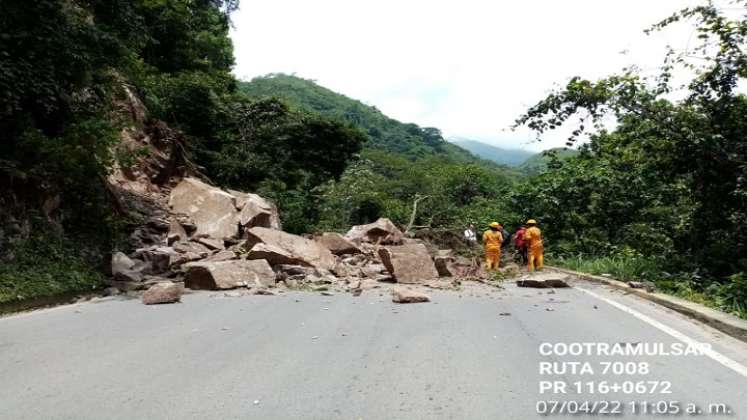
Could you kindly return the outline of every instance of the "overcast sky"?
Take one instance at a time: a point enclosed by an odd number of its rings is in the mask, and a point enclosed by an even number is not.
[[[665,45],[683,48],[695,41],[691,28],[683,26],[652,36],[643,35],[643,30],[684,6],[699,3],[694,0],[380,0],[373,1],[329,0],[242,0],[240,11],[233,16],[236,61],[235,74],[244,80],[274,72],[292,73],[379,108],[388,115],[402,121],[440,128],[447,137],[467,137],[506,147],[519,147],[535,150],[564,145],[565,134],[548,134],[540,144],[530,142],[534,137],[526,131],[512,132],[507,129],[518,115],[557,85],[576,75],[589,78],[603,77],[633,63],[652,73],[661,64]]]

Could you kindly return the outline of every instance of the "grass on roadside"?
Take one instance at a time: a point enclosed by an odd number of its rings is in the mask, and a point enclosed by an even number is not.
[[[615,279],[623,281],[653,281],[659,290],[665,293],[707,306],[742,318],[747,320],[747,274],[743,273],[737,274],[722,282],[709,282],[709,286],[702,288],[698,279],[685,273],[671,274],[663,271],[656,260],[639,257],[617,256],[609,257],[565,257],[552,259],[551,264],[576,271],[596,275],[606,274]]]
[[[53,233],[46,232],[36,237],[29,238],[19,243],[14,244],[11,250],[12,258],[0,263],[0,304],[16,302],[76,292],[88,292],[103,287],[103,274],[97,271],[94,266],[81,255],[80,246]]]

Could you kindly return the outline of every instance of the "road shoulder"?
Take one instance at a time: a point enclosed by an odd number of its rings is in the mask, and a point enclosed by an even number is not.
[[[747,343],[747,320],[743,320],[735,316],[718,311],[699,304],[661,293],[650,292],[640,289],[636,289],[621,281],[605,277],[592,275],[556,267],[551,267],[552,270],[571,275],[580,279],[609,286],[618,289],[663,306],[706,324],[737,339]]]

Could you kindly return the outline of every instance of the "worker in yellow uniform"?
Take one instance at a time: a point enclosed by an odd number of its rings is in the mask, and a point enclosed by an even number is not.
[[[537,225],[536,220],[531,219],[526,222],[527,228],[524,234],[524,238],[527,244],[528,256],[528,270],[532,273],[535,269],[542,270],[543,268],[543,250],[544,252],[541,232]]]
[[[498,269],[499,267],[501,255],[501,247],[503,239],[500,229],[500,224],[496,222],[492,222],[489,226],[489,230],[485,231],[483,235],[483,241],[485,249],[486,261],[486,270]]]

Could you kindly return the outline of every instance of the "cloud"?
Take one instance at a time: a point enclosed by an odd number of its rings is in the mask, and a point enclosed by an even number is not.
[[[246,79],[274,72],[295,73],[302,77],[317,80],[321,85],[376,106],[391,117],[404,121],[441,128],[446,135],[473,138],[504,146],[520,146],[536,150],[563,145],[565,133],[550,134],[541,144],[526,144],[534,136],[525,130],[517,132],[504,131],[517,116],[556,86],[576,75],[589,78],[599,78],[633,64],[652,72],[662,62],[665,44],[685,48],[693,29],[685,26],[647,37],[642,30],[678,9],[698,2],[677,0],[523,0],[519,1],[477,0],[446,1],[432,0],[379,0],[375,1],[323,0],[311,2],[302,0],[244,1],[234,18],[233,36],[237,62],[235,72],[238,77]]]

